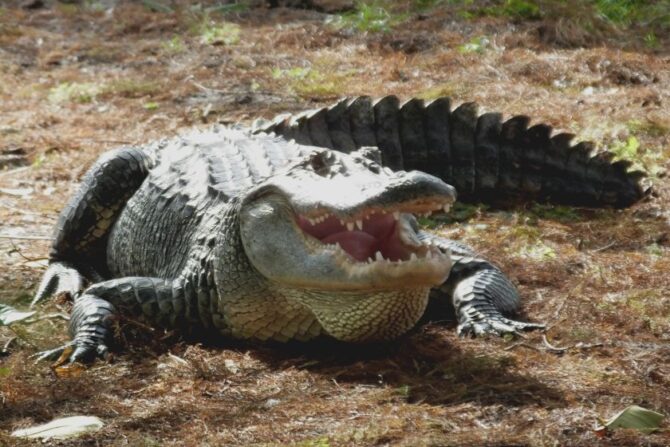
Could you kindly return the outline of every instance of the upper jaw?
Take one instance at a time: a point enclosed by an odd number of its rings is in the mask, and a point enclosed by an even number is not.
[[[449,253],[418,238],[415,214],[426,216],[435,211],[448,212],[453,201],[444,198],[431,200],[425,198],[420,201],[415,201],[398,204],[392,207],[379,207],[360,210],[355,213],[343,214],[323,208],[296,214],[296,225],[302,233],[309,252],[316,257],[326,254],[332,257],[341,269],[345,269],[351,277],[365,276],[378,277],[381,281],[374,281],[382,285],[397,287],[397,281],[406,281],[406,276],[411,275],[416,283],[420,283],[424,280],[432,285],[442,282],[448,274],[451,265]]]

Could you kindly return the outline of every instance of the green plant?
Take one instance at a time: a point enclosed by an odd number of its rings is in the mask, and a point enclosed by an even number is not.
[[[471,38],[468,42],[461,45],[457,47],[458,51],[463,54],[476,53],[480,54],[484,53],[486,49],[490,47],[490,41],[488,37],[484,36],[480,36]]]
[[[630,25],[641,12],[640,9],[645,7],[648,2],[635,0],[595,0],[595,9],[605,19],[615,24],[627,26]]]
[[[635,136],[629,136],[626,141],[619,141],[609,149],[619,159],[627,160],[633,162],[639,161],[639,151],[640,144],[638,140]]]
[[[310,98],[329,98],[338,96],[345,90],[346,82],[349,74],[345,72],[339,72],[333,67],[323,67],[322,69],[302,67],[295,67],[288,69],[282,69],[276,68],[272,70],[272,75],[274,79],[280,79],[289,81],[289,86],[292,91],[300,96]]]
[[[667,161],[668,155],[663,153],[661,149],[648,148],[642,152],[640,149],[640,144],[637,138],[633,134],[624,141],[616,141],[609,149],[615,156],[616,159],[629,161],[632,164],[631,169],[644,171],[653,179],[657,178],[664,170],[662,164]]]
[[[359,1],[356,6],[354,11],[338,16],[334,22],[335,26],[366,32],[389,32],[393,27],[406,20],[408,14],[398,14],[393,12],[382,2],[377,0],[372,2]]]
[[[535,1],[519,0],[506,0],[501,10],[504,15],[515,18],[529,20],[539,19],[541,16],[540,6]]]
[[[175,11],[166,4],[156,0],[142,0],[142,4],[148,9],[153,12],[168,13],[172,13]]]
[[[175,35],[169,40],[161,44],[161,48],[164,53],[172,55],[180,54],[186,51],[186,46],[183,40],[180,36]]]
[[[225,22],[217,23],[213,22],[209,22],[202,25],[200,32],[200,42],[204,44],[213,45],[233,45],[239,42],[240,38],[241,29],[239,25],[233,23]]]
[[[218,4],[204,9],[209,13],[219,13],[224,15],[231,13],[238,13],[247,11],[250,7],[249,2],[238,2],[222,4]]]
[[[330,442],[328,438],[326,437],[321,437],[316,439],[306,440],[301,442],[296,445],[299,447],[330,447]]]
[[[439,5],[445,2],[445,0],[412,0],[412,9],[419,11],[427,11],[434,8]]]
[[[659,48],[660,44],[656,35],[653,31],[648,32],[650,33],[645,34],[644,39],[645,44],[648,48],[655,49]]]
[[[557,257],[556,251],[554,249],[543,242],[539,241],[534,242],[536,243],[531,243],[523,245],[518,252],[519,256],[530,259],[540,262],[551,260]]]
[[[543,17],[543,12],[538,2],[525,0],[506,0],[502,2],[495,2],[491,5],[484,6],[475,8],[466,15],[466,18],[471,18],[477,16],[508,17],[520,20],[535,20]]]
[[[64,82],[50,89],[48,96],[49,101],[55,103],[73,102],[82,103],[89,103],[93,101],[93,99],[103,91],[103,87],[101,85],[94,83],[88,83]]]
[[[552,205],[534,204],[531,209],[530,212],[538,218],[552,220],[565,223],[578,221],[581,218],[574,208],[558,205]]]

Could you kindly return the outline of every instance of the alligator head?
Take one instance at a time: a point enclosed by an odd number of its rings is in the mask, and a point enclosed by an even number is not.
[[[271,177],[248,193],[241,203],[240,220],[241,239],[248,259],[258,272],[287,298],[297,300],[314,312],[325,331],[336,338],[348,341],[363,341],[396,337],[413,326],[424,311],[430,288],[445,282],[451,267],[449,254],[420,240],[414,213],[423,215],[438,210],[448,210],[455,199],[455,189],[436,177],[420,172],[393,172],[380,165],[377,151],[365,148],[349,155],[322,149],[315,150],[282,172]]]

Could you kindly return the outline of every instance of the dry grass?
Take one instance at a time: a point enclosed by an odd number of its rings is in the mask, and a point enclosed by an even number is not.
[[[626,211],[598,211],[540,207],[501,212],[474,210],[458,222],[434,230],[473,245],[499,264],[520,285],[527,317],[550,324],[547,336],[553,345],[568,348],[561,354],[547,350],[539,333],[522,340],[457,339],[453,322],[425,324],[394,345],[354,346],[325,342],[302,345],[256,345],[227,341],[220,345],[186,343],[176,334],[157,334],[130,322],[123,322],[122,349],[111,363],[98,362],[78,377],[56,378],[45,364],[34,364],[27,356],[66,338],[65,323],[50,320],[16,333],[0,328],[0,347],[16,336],[0,363],[0,445],[25,445],[7,436],[14,429],[72,414],[97,415],[108,424],[100,433],[56,445],[284,445],[307,446],[363,445],[669,445],[670,429],[648,436],[622,430],[601,441],[592,431],[595,422],[633,403],[670,415],[670,295],[669,182],[658,175],[655,197]],[[598,47],[565,49],[537,36],[537,23],[509,23],[503,18],[454,19],[444,8],[423,16],[410,15],[405,25],[392,33],[367,34],[335,29],[318,12],[290,9],[253,9],[224,17],[193,12],[180,3],[173,12],[154,12],[138,3],[120,2],[113,10],[51,2],[45,8],[27,11],[10,1],[0,12],[0,152],[22,148],[28,155],[28,166],[0,171],[0,188],[29,191],[23,195],[0,194],[0,234],[48,237],[58,212],[88,165],[103,151],[118,145],[140,143],[213,121],[235,122],[313,106],[334,96],[363,94],[431,97],[446,92],[457,101],[474,100],[507,114],[522,113],[613,147],[634,136],[641,146],[632,156],[666,170],[670,153],[670,63],[666,55],[621,49],[621,36],[598,35]],[[0,239],[0,301],[25,307],[39,278],[48,250],[47,240]],[[216,29],[224,21],[237,24],[234,39],[203,39],[203,29]],[[57,312],[64,306],[52,303],[44,311]]]

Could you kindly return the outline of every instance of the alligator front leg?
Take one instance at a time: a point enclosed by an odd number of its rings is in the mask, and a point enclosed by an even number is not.
[[[106,271],[105,250],[108,233],[129,197],[133,195],[147,176],[152,162],[147,154],[136,148],[122,148],[105,153],[86,173],[78,190],[60,214],[55,230],[50,254],[49,267],[45,273],[31,305],[35,304],[50,296],[65,293],[73,297],[81,292],[86,282],[102,280],[98,272]]]
[[[126,277],[98,283],[85,290],[83,294],[75,298],[70,324],[70,333],[72,340],[61,347],[37,354],[39,360],[60,358],[65,353],[66,358],[61,360],[72,362],[79,361],[86,362],[105,355],[112,340],[111,323],[115,316],[117,308],[122,309],[124,314],[141,315],[163,327],[176,327],[181,319],[198,320],[198,310],[189,305],[193,300],[188,298],[188,285],[184,279],[169,280],[145,277]]]
[[[517,321],[506,317],[516,311],[519,305],[519,294],[514,286],[499,269],[487,261],[478,257],[472,249],[460,243],[421,232],[420,238],[429,240],[441,249],[451,251],[454,265],[446,282],[431,294],[441,300],[450,297],[458,320],[458,332],[460,336],[473,335],[478,336],[490,334],[501,335],[545,328],[543,324]]]

